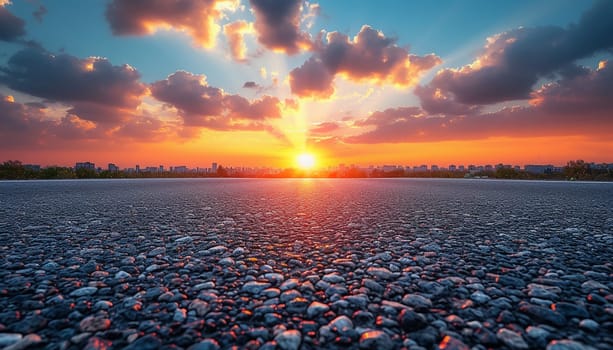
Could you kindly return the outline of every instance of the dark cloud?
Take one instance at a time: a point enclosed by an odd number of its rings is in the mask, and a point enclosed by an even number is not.
[[[532,95],[532,105],[524,107],[508,107],[492,113],[469,115],[449,115],[433,116],[418,107],[395,108],[373,113],[369,117],[355,122],[355,126],[372,129],[356,136],[346,137],[344,141],[350,143],[379,143],[424,142],[455,140],[484,139],[490,137],[518,137],[589,134],[596,135],[610,135],[613,131],[613,116],[610,112],[613,108],[613,69],[603,61],[598,70],[591,70],[586,73],[545,85]]]
[[[335,75],[341,75],[349,80],[358,81],[367,81],[379,84],[387,83],[405,87],[415,85],[423,72],[428,70],[441,62],[440,58],[432,54],[424,56],[417,56],[409,53],[407,49],[397,46],[394,39],[386,37],[383,33],[368,26],[363,26],[355,38],[351,39],[345,34],[334,32],[327,34],[325,43],[320,43],[317,48],[316,53],[301,66],[290,72],[290,81],[292,92],[300,96],[308,96],[329,97],[334,91],[333,82]]]
[[[553,83],[546,84],[532,94],[532,98],[531,103],[538,108],[551,113],[564,114],[570,114],[593,113],[597,111],[604,112],[609,112],[613,110],[613,68],[610,62],[601,61],[597,70],[583,70],[583,74],[578,74],[570,76]],[[613,114],[610,119],[613,123]]]
[[[123,118],[110,124],[105,118],[100,121],[89,120],[79,117],[81,106],[69,109],[63,117],[59,118],[49,115],[49,109],[45,104],[37,102],[31,103],[20,103],[15,101],[13,97],[0,94],[0,146],[4,149],[35,150],[63,145],[63,147],[73,147],[77,144],[81,147],[80,141],[85,140],[97,142],[107,142],[111,140],[120,143],[128,139],[150,142],[157,142],[177,135],[182,126],[175,122],[162,120],[151,116],[131,114],[129,118]],[[113,112],[112,107],[107,112]],[[97,113],[102,113],[101,108]]]
[[[224,94],[221,89],[214,87],[208,86],[205,76],[192,74],[184,71],[177,71],[163,80],[152,83],[150,89],[153,96],[160,101],[170,104],[179,110],[181,114],[186,120],[186,124],[195,124],[197,119],[201,119],[213,117],[216,118],[221,115],[224,109],[223,102]]]
[[[301,66],[292,70],[290,73],[290,85],[292,93],[301,96],[321,97],[325,98],[329,97],[335,92],[333,83],[334,79],[334,73],[330,72],[320,58],[311,57]]]
[[[309,130],[310,135],[311,134],[326,134],[339,129],[340,127],[338,123],[334,122],[323,122],[318,124],[314,127]]]
[[[281,104],[277,97],[265,96],[258,100],[250,101],[239,95],[226,94],[223,90],[208,85],[205,76],[192,74],[184,71],[177,71],[164,80],[153,83],[150,88],[153,97],[176,108],[187,126],[200,126],[218,130],[265,130],[263,120],[281,117]]]
[[[39,8],[35,11],[33,13],[34,18],[40,23],[42,23],[44,15],[46,15],[48,11],[46,7],[43,5],[39,5]]]
[[[15,16],[3,6],[0,5],[0,41],[14,41],[18,39],[25,34],[25,21],[20,18]]]
[[[71,103],[81,102],[128,108],[135,108],[140,102],[140,97],[145,91],[144,85],[139,81],[140,75],[135,69],[127,65],[114,66],[105,58],[93,57],[82,59],[65,54],[55,55],[38,49],[28,48],[15,53],[9,60],[7,67],[0,67],[0,82],[15,90],[56,102]]]
[[[520,28],[496,35],[490,38],[480,56],[471,64],[458,69],[446,69],[438,73],[429,85],[431,91],[440,90],[444,96],[451,96],[455,102],[470,105],[480,105],[512,100],[529,98],[533,87],[539,79],[573,71],[575,61],[594,54],[599,51],[613,48],[613,1],[599,1],[583,15],[578,23],[565,28],[551,26],[547,27]],[[424,108],[430,108],[427,93],[424,100]]]
[[[80,119],[94,122],[98,124],[106,124],[115,125],[134,117],[135,110],[128,108],[119,108],[115,106],[109,106],[96,103],[81,102],[73,103],[73,106],[67,110],[67,113],[74,116],[78,116]]]
[[[249,0],[255,16],[255,30],[257,34],[258,41],[264,46],[269,49],[284,52],[288,54],[297,54],[302,48],[310,47],[310,40],[308,34],[300,30],[301,10],[303,0],[286,0],[282,1],[272,0]]]
[[[443,90],[439,88],[435,88],[431,85],[425,86],[417,86],[414,91],[415,95],[418,96],[421,101],[421,105],[428,113],[433,114],[460,115],[474,114],[479,111],[479,107],[475,105],[468,105],[457,102],[449,91]]]
[[[177,30],[187,32],[199,46],[212,47],[219,27],[217,23],[223,14],[217,5],[224,0],[177,0],[173,1],[161,0],[114,0],[107,6],[106,17],[110,24],[114,35],[143,35],[150,34],[161,28],[171,27]]]
[[[253,81],[248,81],[243,84],[243,88],[252,89],[257,89],[261,88],[261,86],[255,82]]]
[[[13,97],[9,95],[4,95],[0,93],[0,123],[0,135],[2,135],[1,139],[4,140],[12,136],[21,135],[30,130],[35,129],[39,131],[44,127],[43,122],[45,105],[35,106],[15,102]]]
[[[13,96],[5,96],[0,94],[0,128],[0,144],[3,148],[12,149],[37,149],[45,146],[58,140],[75,139],[91,137],[96,128],[94,123],[82,120],[75,116],[67,115],[59,120],[51,118],[47,115],[45,106],[40,104],[24,104],[14,101]]]

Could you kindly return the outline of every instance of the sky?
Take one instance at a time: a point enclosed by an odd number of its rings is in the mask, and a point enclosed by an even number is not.
[[[208,166],[214,161],[226,166],[291,167],[299,153],[312,153],[321,168],[341,164],[372,165],[547,164],[562,165],[573,159],[613,163],[613,20],[613,1],[539,0],[499,1],[433,1],[167,0],[51,1],[27,0],[0,0],[0,161],[16,159],[26,163],[69,166],[82,161],[93,161],[100,167],[112,162],[122,167],[167,165]]]

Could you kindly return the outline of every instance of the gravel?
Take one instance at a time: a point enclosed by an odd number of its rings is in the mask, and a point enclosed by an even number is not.
[[[234,346],[250,349],[472,349],[611,349],[613,344],[613,184],[521,181],[416,179],[361,180],[307,179],[265,180],[222,179],[125,180],[0,182],[0,347],[7,349],[228,349]]]

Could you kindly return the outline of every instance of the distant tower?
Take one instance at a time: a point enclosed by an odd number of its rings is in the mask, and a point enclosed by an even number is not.
[[[140,173],[140,165],[137,164],[135,167],[136,173]]]
[[[212,163],[212,167],[211,169],[212,173],[216,173],[218,169],[218,164],[215,162]]]

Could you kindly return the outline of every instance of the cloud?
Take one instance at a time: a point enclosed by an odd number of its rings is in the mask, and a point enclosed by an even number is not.
[[[326,42],[318,44],[315,54],[311,57],[301,66],[290,71],[290,85],[293,93],[302,96],[330,97],[334,91],[333,81],[336,75],[340,75],[350,80],[360,82],[365,81],[380,84],[391,84],[402,87],[408,87],[416,84],[422,73],[430,69],[441,62],[440,58],[433,54],[422,56],[413,55],[405,48],[397,46],[394,39],[386,37],[383,33],[368,26],[363,26],[358,34],[352,39],[343,33],[333,32],[326,34]]]
[[[69,109],[63,117],[58,118],[48,113],[49,109],[44,103],[18,103],[12,96],[0,94],[0,146],[4,149],[35,150],[52,147],[81,147],[83,140],[98,142],[105,142],[105,147],[109,145],[109,141],[120,144],[128,140],[146,142],[156,142],[177,136],[182,130],[181,125],[174,121],[168,121],[150,116],[132,113],[129,118],[123,118],[110,125],[106,119],[99,121],[94,121],[81,118],[76,108]]]
[[[180,131],[181,127],[175,123],[161,120],[151,116],[138,116],[128,120],[115,130],[113,132],[113,136],[125,139],[129,139],[138,141],[153,142],[157,142],[162,141],[174,135]]]
[[[14,41],[18,39],[26,33],[25,28],[25,21],[20,18],[15,16],[3,6],[5,4],[0,4],[0,41]]]
[[[251,7],[255,15],[255,23],[254,28],[257,34],[258,41],[265,47],[272,50],[286,53],[292,55],[301,51],[302,49],[310,47],[310,38],[308,33],[301,31],[300,27],[302,7],[302,0],[286,0],[282,1],[270,0],[250,0]],[[312,13],[306,16],[312,16]]]
[[[163,80],[155,82],[150,86],[151,93],[156,99],[177,109],[179,114],[183,118],[185,126],[199,126],[217,130],[266,130],[265,119],[281,118],[281,103],[277,97],[265,96],[258,100],[250,101],[242,96],[227,94],[221,89],[209,86],[204,75],[197,75],[183,71],[177,71]]]
[[[610,62],[606,61],[600,61],[598,69],[594,70],[584,69],[581,74],[577,74],[543,86],[531,95],[532,98],[531,103],[538,108],[551,113],[566,114],[594,113],[595,111],[606,112],[613,110],[613,68]],[[613,115],[609,118],[613,123]]]
[[[41,4],[37,10],[32,13],[35,19],[40,23],[42,23],[44,15],[46,15],[48,11],[46,7],[45,6]]]
[[[462,115],[473,114],[479,111],[479,106],[462,104],[454,100],[454,96],[449,91],[436,88],[431,85],[427,85],[425,86],[417,86],[414,91],[415,95],[419,97],[422,107],[431,114]]]
[[[0,82],[12,89],[56,102],[70,103],[89,103],[126,108],[135,108],[140,102],[140,97],[145,91],[145,86],[139,81],[140,75],[136,70],[128,65],[114,66],[106,58],[94,57],[82,59],[66,54],[54,55],[39,49],[27,48],[16,53],[10,58],[6,67],[0,67]]]
[[[311,134],[327,134],[340,128],[339,124],[335,122],[323,122],[318,124],[314,127],[309,130],[310,135]]]
[[[539,79],[562,73],[571,69],[576,60],[592,55],[596,52],[613,48],[613,20],[613,1],[599,1],[583,15],[578,23],[565,28],[552,26],[528,28],[519,28],[490,37],[479,57],[472,64],[456,69],[446,69],[437,73],[427,88],[431,91],[437,91],[459,103],[469,105],[481,105],[513,100],[529,98],[533,87]],[[422,102],[426,109],[433,107],[428,99],[431,94],[424,94]]]
[[[247,48],[244,39],[244,34],[249,33],[253,30],[251,26],[248,22],[240,20],[224,25],[223,28],[224,33],[227,38],[230,49],[231,54],[234,59],[238,61],[246,61],[246,56]]]
[[[312,56],[301,66],[290,71],[290,85],[292,93],[300,96],[304,96],[326,98],[331,96],[335,92],[333,83],[334,79],[334,73],[330,72],[320,58]]]
[[[13,96],[0,94],[0,127],[0,144],[3,147],[11,147],[17,144],[36,142],[36,138],[47,125],[43,120],[45,115],[44,112],[44,106],[32,106],[15,102]]]
[[[222,8],[232,6],[235,2],[227,0],[178,0],[174,1],[160,0],[114,0],[107,6],[106,17],[111,26],[114,35],[144,35],[151,34],[160,29],[172,29],[184,32],[190,35],[196,45],[208,48],[213,47],[220,28],[218,22],[224,16]]]
[[[253,81],[248,81],[243,84],[243,88],[252,89],[257,89],[261,88],[261,86],[255,82]]]
[[[598,70],[587,70],[582,74],[575,75],[544,86],[532,94],[532,105],[524,107],[507,107],[495,112],[471,115],[458,115],[450,114],[435,116],[418,107],[404,107],[375,112],[366,118],[355,122],[355,126],[371,129],[360,134],[344,138],[346,143],[381,143],[426,142],[453,140],[485,139],[491,137],[517,137],[588,134],[597,135],[610,135],[613,131],[613,117],[610,112],[613,108],[613,70],[607,62],[601,62]]]
[[[140,75],[135,69],[127,65],[114,65],[105,58],[93,57],[82,59],[66,54],[54,55],[41,49],[27,48],[19,51],[9,58],[7,67],[0,67],[0,83],[13,90],[43,99],[46,105],[55,105],[56,110],[66,109],[66,115],[59,120],[40,113],[33,114],[39,106],[31,103],[25,111],[29,114],[44,118],[38,139],[98,139],[111,136],[112,132],[139,115],[137,108],[141,102],[141,98],[146,92],[146,86],[140,82]],[[30,124],[29,134],[37,128]],[[58,109],[58,104],[62,106]],[[23,116],[27,120],[32,120]]]

